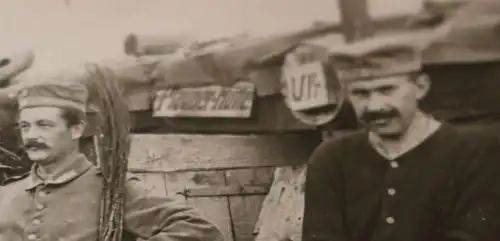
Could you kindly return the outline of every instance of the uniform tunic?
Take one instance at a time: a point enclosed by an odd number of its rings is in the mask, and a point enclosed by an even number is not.
[[[487,241],[500,240],[500,152],[497,139],[474,131],[463,131],[444,123],[440,128],[417,146],[393,160],[389,160],[380,155],[371,145],[366,132],[360,132],[341,139],[326,141],[319,146],[312,156],[308,167],[305,191],[305,207],[303,225],[303,241],[310,241]]]
[[[22,180],[12,183],[0,188],[0,241],[96,241],[98,233],[101,193],[103,185],[102,177],[97,169],[82,155],[64,170],[60,172],[50,181],[45,182],[36,175],[36,166],[32,170],[30,176]],[[196,241],[201,240],[218,241],[223,239],[219,230],[196,211],[166,197],[155,197],[147,195],[144,189],[140,188],[130,180],[126,185],[124,230],[124,240],[133,240],[137,237],[147,240],[156,241]]]

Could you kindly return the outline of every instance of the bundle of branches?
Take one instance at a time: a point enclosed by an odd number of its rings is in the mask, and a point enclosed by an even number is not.
[[[87,87],[89,91],[89,102],[95,106],[97,113],[98,132],[94,139],[95,149],[97,157],[97,161],[103,176],[103,187],[101,205],[101,211],[99,231],[99,241],[117,241],[121,240],[123,229],[124,205],[124,185],[128,162],[128,156],[130,145],[129,132],[130,134],[129,112],[120,90],[119,83],[111,71],[94,64],[90,64],[85,67],[90,75],[85,79],[84,83]]]
[[[2,104],[0,111],[0,185],[4,185],[13,181],[21,179],[28,175],[31,168],[32,163],[29,159],[24,151],[21,147],[20,135],[16,127],[16,116],[17,106],[10,104]]]

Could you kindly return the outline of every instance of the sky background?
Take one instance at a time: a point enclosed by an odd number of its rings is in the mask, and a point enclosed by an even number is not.
[[[0,55],[7,55],[29,49],[35,50],[36,58],[33,68],[26,75],[54,70],[80,63],[87,60],[99,60],[123,56],[123,41],[128,33],[149,34],[188,34],[201,39],[244,33],[255,35],[263,35],[303,28],[317,21],[339,22],[339,14],[336,0],[0,0],[0,27],[2,35],[0,43]],[[421,7],[422,0],[368,0],[370,15],[374,18],[396,14],[417,12]]]

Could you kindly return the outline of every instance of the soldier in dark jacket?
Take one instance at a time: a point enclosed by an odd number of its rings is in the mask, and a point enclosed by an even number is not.
[[[339,78],[345,83],[349,98],[361,123],[366,127],[356,133],[324,142],[314,151],[308,166],[305,193],[305,208],[303,226],[303,241],[489,241],[500,240],[500,148],[496,137],[470,130],[463,130],[435,118],[419,109],[419,101],[427,94],[431,82],[421,74],[421,47],[418,39],[411,36],[400,37],[376,38],[333,49],[331,53]]]
[[[84,116],[88,90],[81,85],[58,80],[58,83],[46,83],[29,86],[19,91],[17,98],[20,110],[19,117],[19,129],[29,158],[35,163],[28,177],[8,184],[0,189],[0,241],[24,241],[29,240],[52,241],[56,240],[79,241],[96,241],[98,236],[100,203],[103,184],[101,173],[78,151],[78,139],[82,136],[84,128]],[[124,240],[134,240],[139,237],[145,240],[186,241],[218,241],[223,240],[220,230],[197,211],[168,197],[151,196],[132,182],[126,182],[125,191]]]

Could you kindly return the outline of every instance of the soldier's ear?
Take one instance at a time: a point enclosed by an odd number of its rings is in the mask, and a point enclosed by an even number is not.
[[[420,99],[424,98],[427,94],[431,86],[431,82],[429,77],[425,74],[418,74],[415,78],[415,83],[417,90],[417,98]]]
[[[80,123],[73,125],[70,127],[72,136],[72,139],[76,140],[82,137],[86,128],[86,123],[85,121],[81,121]]]

